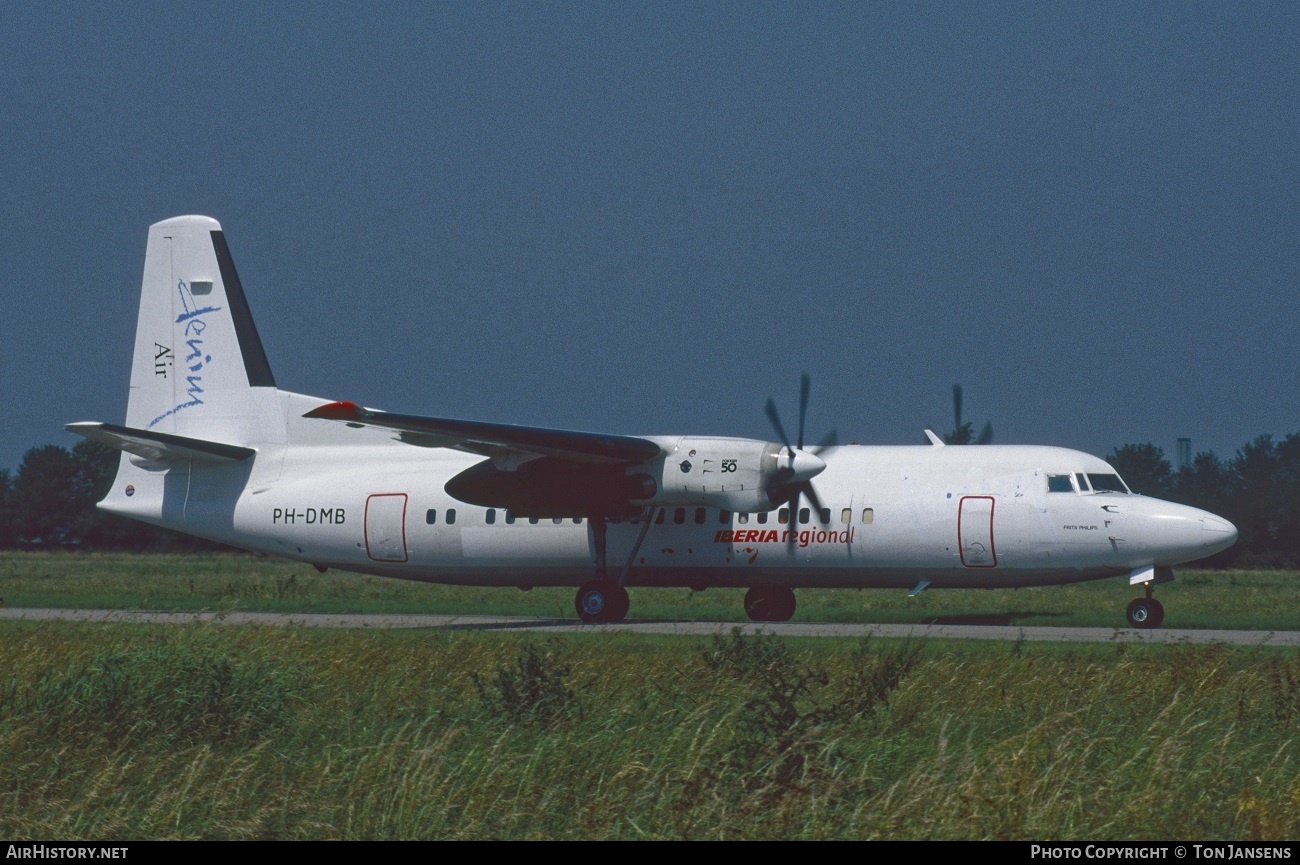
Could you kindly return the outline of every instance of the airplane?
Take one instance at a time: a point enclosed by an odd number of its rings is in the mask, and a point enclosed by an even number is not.
[[[628,587],[745,588],[744,610],[755,622],[787,621],[796,611],[795,589],[816,587],[922,589],[1044,586],[1123,577],[1145,589],[1125,610],[1131,627],[1158,628],[1165,613],[1152,588],[1174,578],[1172,567],[1230,548],[1238,534],[1233,524],[1207,511],[1131,493],[1112,466],[1094,456],[1065,448],[1015,445],[949,446],[927,429],[928,446],[867,446],[804,442],[809,378],[802,379],[797,436],[791,442],[772,399],[766,407],[778,440],[689,435],[625,436],[393,413],[282,390],[274,378],[221,226],[209,217],[191,215],[159,221],[149,229],[125,423],[80,422],[66,429],[122,451],[114,483],[98,507],[108,512],[238,547],[329,568],[439,584],[576,587],[575,611],[585,623],[621,622],[629,611]]]

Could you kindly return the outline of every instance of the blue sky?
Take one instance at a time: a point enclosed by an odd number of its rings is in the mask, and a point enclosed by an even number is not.
[[[0,431],[0,467],[14,468],[31,445],[76,442],[61,426],[80,419],[122,422],[147,225],[176,214],[205,213],[222,221],[280,387],[396,411],[633,434],[719,434],[772,438],[762,405],[770,393],[793,420],[800,370],[813,374],[810,439],[835,426],[846,443],[923,443],[922,428],[951,429],[951,384],[962,382],[968,419],[994,422],[998,442],[1059,444],[1103,455],[1122,443],[1154,441],[1172,455],[1177,436],[1227,457],[1252,436],[1300,431],[1300,6],[1291,3],[655,4],[533,2],[478,4],[6,4],[2,9],[0,196],[4,208],[0,383],[11,417]]]

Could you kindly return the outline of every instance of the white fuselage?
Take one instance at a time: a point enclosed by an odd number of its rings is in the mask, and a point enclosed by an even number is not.
[[[1046,585],[1104,578],[1200,558],[1229,546],[1237,534],[1230,524],[1204,511],[1138,495],[1114,492],[1049,491],[1048,477],[1114,473],[1102,460],[1074,450],[1035,446],[842,446],[821,452],[826,467],[812,483],[824,509],[818,514],[804,498],[791,526],[782,511],[736,513],[699,505],[654,506],[649,527],[628,566],[644,524],[634,520],[609,525],[607,572],[633,586],[913,587],[924,581],[937,588]],[[515,586],[578,585],[592,579],[597,560],[592,527],[587,519],[514,518],[506,510],[466,504],[446,494],[446,482],[485,458],[445,448],[412,446],[379,429],[353,429],[301,418],[302,409],[319,401],[280,392],[290,444],[260,443],[252,463],[142,469],[142,460],[123,454],[135,469],[118,476],[135,478],[130,496],[119,482],[101,505],[110,511],[256,551],[340,569],[436,583]],[[165,495],[134,495],[134,487],[156,483]],[[674,439],[652,437],[670,453]]]

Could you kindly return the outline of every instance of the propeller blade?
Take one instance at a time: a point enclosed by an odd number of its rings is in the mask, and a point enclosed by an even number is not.
[[[976,440],[976,443],[982,445],[991,444],[993,437],[993,430],[991,420],[985,424]]]
[[[797,446],[798,449],[803,449],[805,427],[805,423],[810,394],[810,376],[806,371],[801,374],[800,396],[799,419]]]
[[[815,513],[819,515],[822,508],[822,503],[810,482],[806,482],[802,485],[804,495],[807,497]],[[820,516],[817,517],[818,521],[820,521]]]
[[[787,504],[789,510],[788,515],[788,520],[786,525],[787,549],[787,555],[794,555],[794,551],[797,532],[797,526],[799,495],[799,488],[795,487],[792,496]]]
[[[773,398],[769,397],[766,406],[766,413],[769,419],[778,435],[779,439],[787,448],[790,447],[789,440],[782,424]]]
[[[838,442],[837,430],[831,430],[813,447],[809,450],[812,454],[817,455],[826,448],[836,446]]]
[[[819,452],[838,443],[837,431],[832,430],[805,452],[804,447],[808,406],[810,401],[811,376],[806,371],[801,374],[799,403],[798,434],[795,445],[791,445],[773,398],[768,399],[764,410],[785,449],[784,463],[768,479],[765,491],[773,507],[784,503],[787,510],[787,553],[793,555],[798,532],[800,496],[806,495],[810,503],[820,513],[822,509],[821,502],[811,485],[809,478],[823,469],[826,465],[816,458]]]

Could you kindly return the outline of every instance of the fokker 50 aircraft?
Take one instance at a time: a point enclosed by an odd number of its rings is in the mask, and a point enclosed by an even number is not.
[[[1120,577],[1146,589],[1126,610],[1133,627],[1158,627],[1164,615],[1151,587],[1173,579],[1172,566],[1211,555],[1235,543],[1234,525],[1202,510],[1132,494],[1108,463],[1079,451],[1037,446],[946,446],[931,432],[926,446],[804,446],[805,377],[796,440],[789,440],[773,403],[767,405],[779,441],[687,435],[633,437],[395,414],[278,389],[220,226],[207,216],[182,216],[150,227],[125,424],[73,423],[67,429],[123,451],[115,481],[99,507],[113,513],[255,551],[345,570],[444,584],[577,587],[576,610],[584,622],[621,621],[629,610],[627,586],[746,587],[745,608],[754,621],[788,621],[795,609],[794,589],[806,587],[980,588],[1048,585]]]

